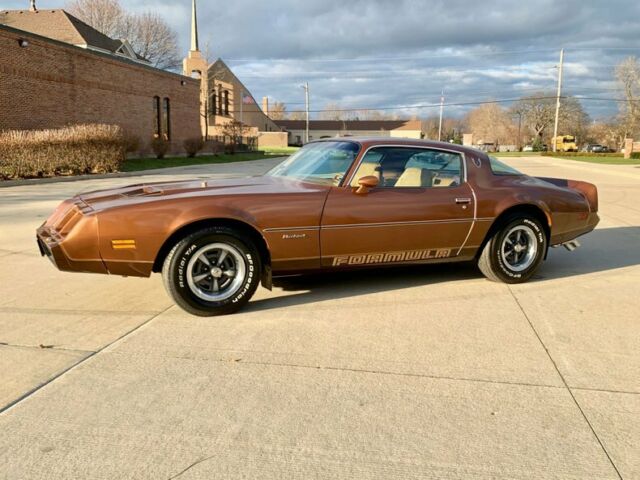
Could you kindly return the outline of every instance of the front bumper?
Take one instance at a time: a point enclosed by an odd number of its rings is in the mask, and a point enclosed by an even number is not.
[[[108,273],[99,253],[98,246],[98,238],[97,219],[95,215],[90,213],[89,209],[76,199],[72,199],[62,203],[45,223],[36,230],[36,239],[39,250],[42,256],[46,256],[60,270],[77,272]]]

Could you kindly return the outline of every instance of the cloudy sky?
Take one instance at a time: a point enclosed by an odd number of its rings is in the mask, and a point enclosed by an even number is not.
[[[263,95],[287,103],[288,111],[301,109],[305,96],[300,84],[309,81],[313,110],[321,109],[330,102],[349,108],[387,109],[405,115],[433,116],[438,108],[410,108],[437,104],[444,88],[447,103],[471,103],[480,101],[509,99],[542,91],[555,92],[559,49],[565,47],[565,93],[591,98],[582,102],[592,117],[599,119],[614,114],[617,103],[600,99],[621,98],[613,77],[614,66],[628,55],[640,56],[640,2],[636,0],[236,0],[230,2],[199,0],[198,7],[201,47],[208,46],[210,57],[222,57],[259,100]],[[180,33],[182,51],[188,49],[191,0],[120,0],[127,9],[158,11]],[[64,4],[64,0],[38,0],[39,8],[56,8]],[[469,106],[447,106],[448,115],[461,115]],[[3,2],[3,8],[23,8],[27,0]]]

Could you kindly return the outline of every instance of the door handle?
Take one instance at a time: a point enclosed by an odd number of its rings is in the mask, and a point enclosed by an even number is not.
[[[456,204],[470,204],[471,202],[471,198],[456,198],[455,200]]]

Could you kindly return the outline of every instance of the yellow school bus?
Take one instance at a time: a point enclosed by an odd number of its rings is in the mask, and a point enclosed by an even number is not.
[[[575,136],[569,135],[563,135],[552,138],[552,142],[555,142],[556,147],[556,151],[561,152],[577,152],[578,150]]]

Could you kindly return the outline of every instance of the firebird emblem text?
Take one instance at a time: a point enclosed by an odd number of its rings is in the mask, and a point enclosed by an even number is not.
[[[333,262],[333,266],[348,265],[357,265],[383,263],[390,263],[434,259],[447,258],[451,256],[451,249],[431,249],[429,250],[418,250],[368,254],[341,256],[334,257]]]
[[[284,234],[282,235],[282,239],[302,239],[307,237],[308,236],[306,234],[294,233],[291,234]]]

